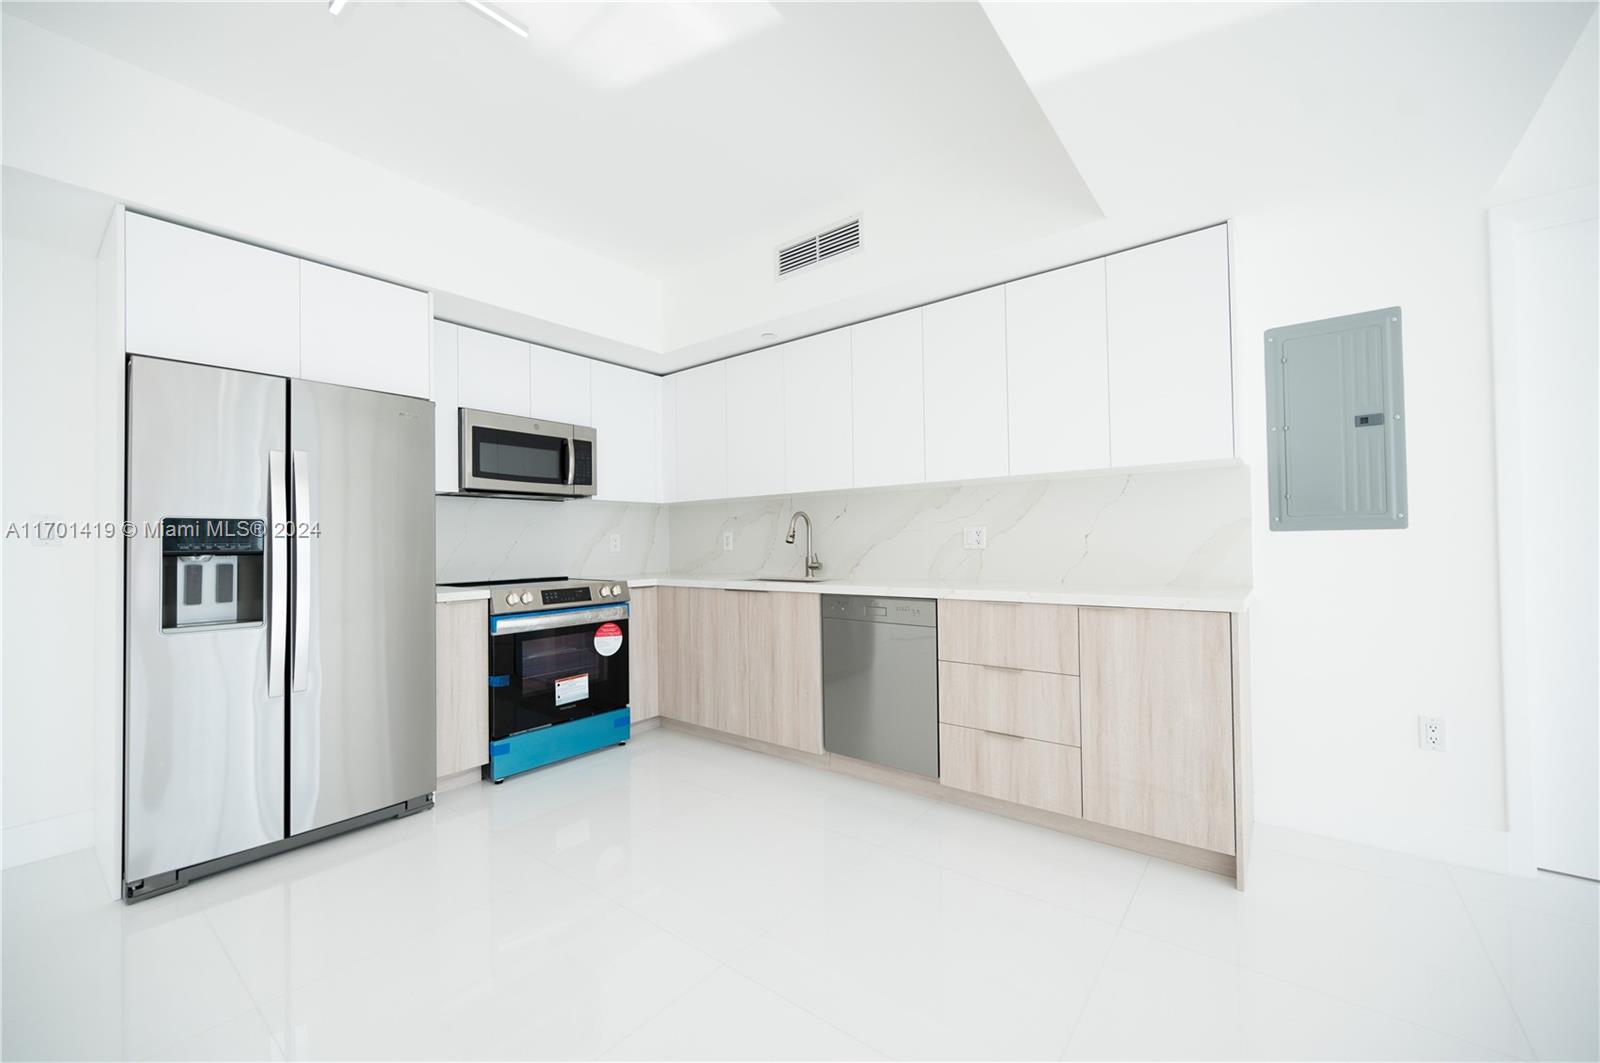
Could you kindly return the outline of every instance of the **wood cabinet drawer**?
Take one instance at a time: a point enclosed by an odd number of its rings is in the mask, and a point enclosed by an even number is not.
[[[1075,747],[940,723],[940,776],[942,784],[966,791],[1074,817],[1082,816],[1080,750]]]
[[[1078,673],[1078,611],[1076,606],[1064,606],[945,600],[939,602],[938,641],[940,660],[1074,675]]]
[[[1080,723],[1078,677],[1069,675],[950,662],[939,663],[939,717],[942,722],[1073,746],[1080,746]]]

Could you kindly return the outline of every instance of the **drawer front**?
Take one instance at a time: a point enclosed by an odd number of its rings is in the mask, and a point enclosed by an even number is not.
[[[944,723],[1073,746],[1080,746],[1079,680],[1076,676],[948,662],[939,663],[939,719]]]
[[[1076,606],[1040,605],[943,600],[939,604],[938,626],[939,659],[947,661],[1074,675],[1078,674],[1078,611]]]
[[[1082,816],[1080,750],[1074,747],[940,723],[940,761],[941,783],[954,788],[1073,817]]]

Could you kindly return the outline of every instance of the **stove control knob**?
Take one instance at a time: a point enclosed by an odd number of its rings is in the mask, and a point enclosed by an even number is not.
[[[507,605],[516,605],[519,600],[518,594],[514,592],[507,594],[506,601]]]
[[[530,591],[524,591],[521,595],[521,602],[524,604],[531,604],[534,600],[534,594]]]
[[[611,591],[613,596],[620,596],[623,592],[623,588],[620,584],[612,586]]]
[[[612,588],[607,585],[602,585],[600,588],[599,593],[602,598],[610,597],[612,593]]]

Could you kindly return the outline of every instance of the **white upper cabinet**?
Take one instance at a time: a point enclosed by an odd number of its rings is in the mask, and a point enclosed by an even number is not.
[[[1226,227],[1219,226],[1109,256],[1106,267],[1110,410],[1111,464],[1121,466],[1184,462],[1233,457],[1228,264]]]
[[[1005,286],[1010,474],[1017,475],[1100,468],[1110,465],[1107,375],[1105,262],[1097,260],[1009,283]]]
[[[596,470],[596,498],[615,501],[657,503],[663,501],[661,481],[662,379],[652,374],[595,361],[590,365],[594,400],[592,423],[597,435]]]
[[[727,463],[728,448],[727,419],[726,361],[716,362],[674,374],[673,381],[675,433],[674,474],[675,500],[686,501],[723,498],[728,496]]]
[[[435,491],[440,492],[455,492],[459,490],[459,440],[457,387],[459,326],[437,320],[433,325],[433,399],[435,403]]]
[[[853,485],[859,488],[922,482],[924,476],[922,309],[915,309],[851,326],[853,451]]]
[[[782,347],[773,347],[726,360],[727,400],[727,495],[738,497],[783,493],[785,483],[784,363]]]
[[[432,391],[430,356],[431,318],[428,294],[315,262],[300,261],[300,375],[307,379],[357,388],[428,398]]]
[[[923,359],[925,479],[932,482],[1001,476],[1008,474],[1005,291],[999,285],[923,307]]]
[[[293,257],[129,212],[126,216],[125,280],[125,338],[128,352],[290,377],[300,374],[300,261]]]
[[[853,483],[852,380],[850,329],[839,329],[783,344],[783,404],[786,439],[786,489],[792,493],[846,489]]]
[[[459,329],[457,378],[459,407],[532,417],[530,359],[529,344],[494,334],[463,327]]]
[[[587,426],[592,424],[591,359],[534,344],[529,344],[531,384],[530,408],[533,416],[539,419]]]

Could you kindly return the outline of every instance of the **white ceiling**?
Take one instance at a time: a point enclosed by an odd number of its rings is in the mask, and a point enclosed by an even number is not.
[[[532,31],[522,40],[462,3],[351,3],[335,18],[323,3],[6,3],[8,12],[616,261],[662,276],[741,241],[771,246],[834,222],[861,188],[890,174],[935,189],[948,183],[951,214],[979,214],[990,197],[1047,199],[1054,212],[1092,218],[1095,204],[1045,121],[993,136],[995,117],[1037,113],[1037,105],[982,12],[975,4],[498,4]]]
[[[460,3],[350,3],[338,18],[311,3],[6,3],[4,11],[529,227],[653,276],[665,294],[660,342],[649,351],[608,352],[622,361],[665,371],[761,345],[764,332],[790,338],[1295,200],[1408,195],[1436,186],[1488,192],[1595,6],[1591,3],[1261,4],[947,3],[499,4],[532,31],[524,41]],[[438,295],[454,320],[594,353],[616,338],[573,330],[556,307],[532,319],[463,291]],[[864,252],[775,283],[769,267],[775,245],[864,209]],[[385,262],[344,263],[384,273]]]

